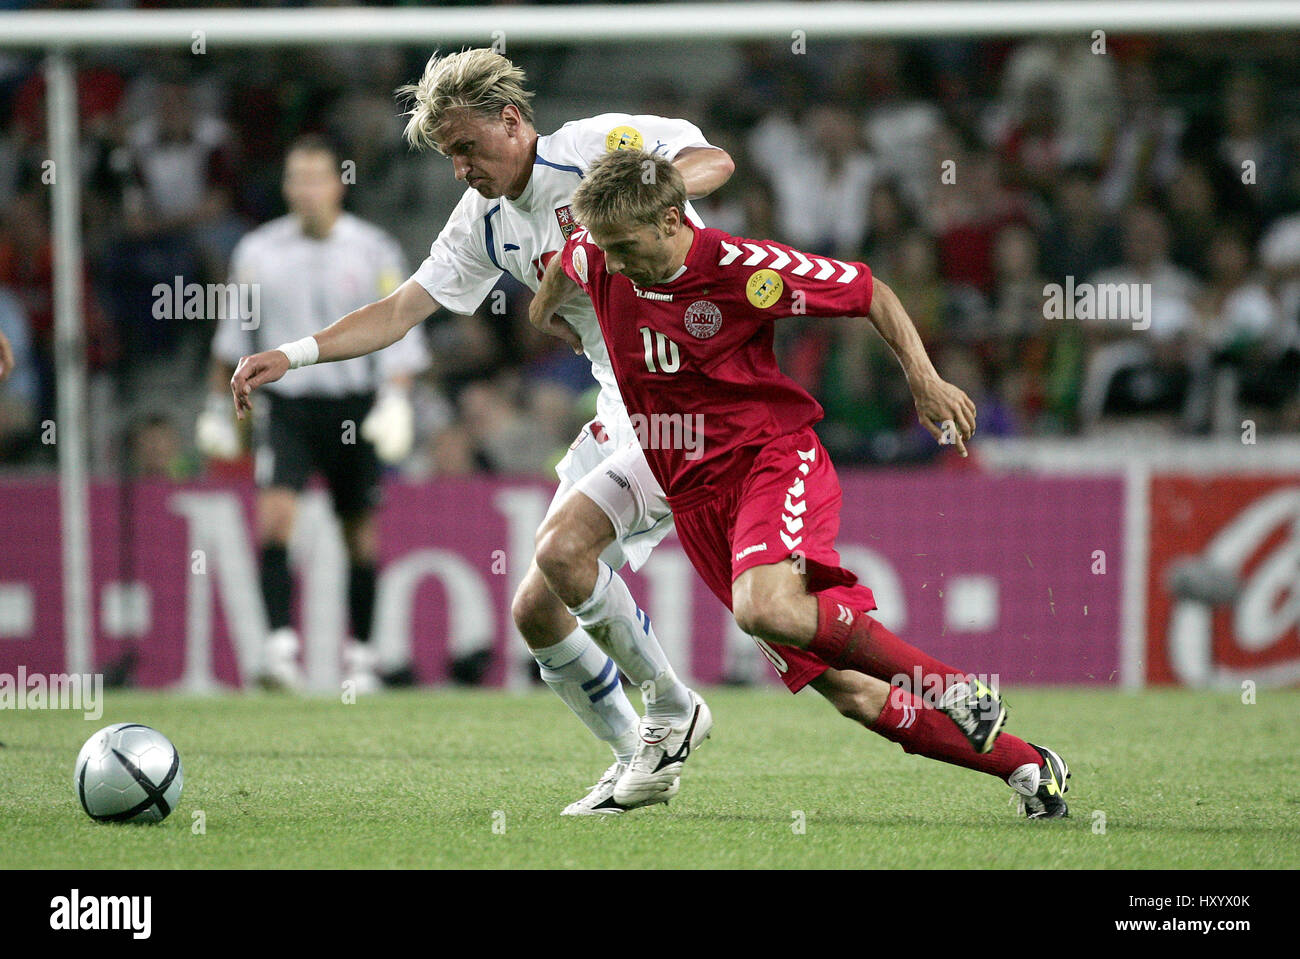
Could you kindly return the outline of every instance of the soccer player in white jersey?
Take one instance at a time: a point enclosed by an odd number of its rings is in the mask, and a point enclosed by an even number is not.
[[[375,356],[316,368],[272,386],[255,428],[256,509],[260,581],[269,627],[257,679],[264,685],[290,689],[302,686],[298,636],[292,625],[292,585],[288,549],[300,495],[314,472],[325,478],[343,531],[348,561],[348,614],[351,640],[344,647],[344,675],[358,693],[379,688],[370,636],[375,599],[377,538],[374,516],[381,492],[379,459],[396,463],[410,450],[412,427],[406,390],[412,376],[429,365],[420,334],[413,333]],[[233,251],[229,273],[232,303],[214,335],[210,399],[197,424],[198,447],[207,455],[225,459],[238,455],[241,446],[228,401],[221,398],[240,357],[286,339],[295,339],[396,288],[407,271],[399,244],[387,232],[344,211],[339,159],[330,143],[309,135],[296,141],[285,156],[284,193],[290,212],[246,234]],[[257,289],[256,300],[240,291]]]
[[[571,309],[553,331],[588,356],[601,388],[596,419],[584,428],[557,470],[562,481],[537,537],[537,552],[514,598],[513,615],[548,684],[596,736],[610,746],[616,759],[588,794],[563,810],[570,815],[613,813],[668,799],[677,792],[682,764],[707,733],[712,720],[702,700],[677,679],[654,634],[617,571],[626,562],[635,570],[668,531],[672,515],[645,461],[617,389],[594,311],[587,302]],[[491,50],[477,49],[430,60],[419,83],[402,90],[415,101],[405,135],[415,147],[434,147],[451,159],[455,176],[470,186],[417,272],[392,295],[346,316],[314,336],[242,359],[231,385],[240,415],[251,409],[251,391],[302,365],[363,355],[391,343],[439,307],[470,313],[482,302],[504,270],[536,290],[547,263],[562,248],[573,225],[568,204],[587,167],[612,149],[643,148],[673,161],[693,197],[706,195],[729,179],[734,164],[724,151],[711,147],[693,124],[658,117],[608,114],[568,123],[553,135],[537,136],[522,71]],[[833,671],[816,687],[845,715],[869,722],[868,700],[883,702],[889,685],[856,673]],[[618,681],[618,668],[641,688],[647,714],[640,722]],[[622,805],[613,799],[615,786],[631,769],[642,795]],[[553,594],[548,582],[581,583]]]

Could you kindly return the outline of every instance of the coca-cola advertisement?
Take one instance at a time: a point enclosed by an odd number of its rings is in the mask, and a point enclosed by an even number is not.
[[[1167,474],[1154,477],[1151,483],[1151,532],[1147,590],[1148,602],[1146,678],[1149,683],[1240,687],[1241,683],[1282,684],[1300,682],[1300,476],[1196,476]]]

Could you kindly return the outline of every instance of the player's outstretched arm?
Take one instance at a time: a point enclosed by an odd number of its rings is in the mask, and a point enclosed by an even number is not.
[[[734,173],[735,165],[730,155],[720,148],[706,147],[689,147],[678,152],[672,161],[682,175],[689,199],[697,199],[708,195],[726,183]]]
[[[413,279],[409,279],[389,296],[349,313],[320,332],[291,344],[242,358],[230,382],[237,415],[241,418],[251,410],[251,392],[259,387],[278,380],[291,368],[314,363],[344,360],[378,351],[394,343],[439,308],[437,301]]]
[[[973,435],[976,424],[976,409],[969,397],[960,389],[940,377],[927,354],[918,332],[897,296],[886,284],[873,277],[874,287],[868,317],[899,360],[904,370],[915,401],[920,421],[939,443],[955,444],[963,458],[967,455],[965,443]]]
[[[537,329],[561,339],[577,353],[583,352],[581,339],[571,325],[561,317],[555,315],[563,306],[584,295],[580,286],[569,277],[562,267],[561,254],[554,255],[548,264],[542,280],[529,308],[529,320]]]

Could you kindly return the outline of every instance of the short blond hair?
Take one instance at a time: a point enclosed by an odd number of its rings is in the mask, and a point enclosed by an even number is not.
[[[437,134],[446,120],[447,111],[464,108],[495,119],[506,105],[514,105],[527,123],[533,124],[533,112],[530,102],[534,94],[525,89],[525,72],[505,57],[488,48],[474,48],[440,57],[437,53],[430,57],[419,81],[399,88],[396,92],[399,100],[411,100],[411,108],[402,115],[409,117],[403,135],[413,148],[443,151]]]
[[[687,196],[684,181],[676,166],[665,158],[642,151],[616,150],[598,159],[586,173],[582,182],[573,195],[572,204],[575,219],[585,225],[628,227],[635,225],[658,226],[669,208],[676,207],[684,218]]]

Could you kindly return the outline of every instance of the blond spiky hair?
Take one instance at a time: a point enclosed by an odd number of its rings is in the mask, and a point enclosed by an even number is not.
[[[629,227],[642,224],[658,226],[669,208],[675,206],[684,217],[687,197],[684,181],[676,166],[665,158],[642,151],[616,150],[598,159],[587,172],[572,198],[574,218],[586,226],[609,227]]]
[[[402,115],[410,117],[403,135],[413,148],[441,150],[438,133],[445,121],[447,111],[460,108],[470,109],[486,116],[497,117],[505,106],[514,105],[528,124],[534,122],[530,102],[534,94],[524,88],[525,72],[503,56],[487,48],[474,48],[440,57],[436,52],[429,60],[419,81],[396,90],[399,100],[411,100],[411,109]]]

